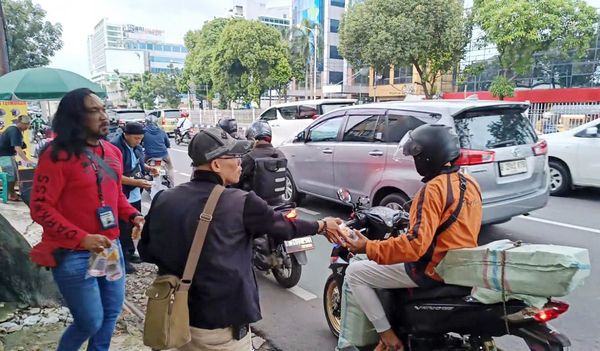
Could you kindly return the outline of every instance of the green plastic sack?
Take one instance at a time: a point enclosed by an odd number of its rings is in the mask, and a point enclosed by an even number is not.
[[[341,329],[338,341],[338,349],[354,346],[359,347],[375,344],[379,341],[379,336],[374,327],[355,300],[345,280],[342,287],[341,314]],[[364,255],[357,255],[350,260],[350,262],[366,259]]]
[[[553,245],[525,244],[519,245],[507,240],[499,240],[477,248],[450,250],[436,268],[436,272],[440,275],[447,284],[484,288],[496,291],[504,291],[510,294],[520,294],[549,297],[554,296],[565,296],[584,283],[585,278],[589,277],[591,268],[588,249]],[[505,259],[503,268],[503,255]]]

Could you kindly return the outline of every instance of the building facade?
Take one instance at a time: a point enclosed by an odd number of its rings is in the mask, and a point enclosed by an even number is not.
[[[165,43],[163,30],[147,28],[130,24],[121,24],[113,23],[104,17],[94,28],[94,33],[88,36],[88,47],[89,67],[91,80],[104,86],[107,90],[110,100],[116,103],[123,103],[124,95],[119,83],[118,73],[124,75],[141,74],[145,72],[159,73],[169,71],[172,67],[176,69],[183,69],[187,50],[182,44]]]
[[[232,8],[228,10],[227,17],[233,17],[244,18],[250,20],[257,20],[269,26],[279,29],[285,29],[290,27],[289,11],[289,6],[282,5],[274,2],[269,3],[265,0],[234,0],[234,4]]]

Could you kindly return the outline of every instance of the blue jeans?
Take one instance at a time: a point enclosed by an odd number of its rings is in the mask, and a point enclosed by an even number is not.
[[[54,279],[75,321],[63,332],[57,351],[77,351],[85,341],[89,340],[87,351],[108,351],[116,322],[122,310],[125,292],[125,271],[123,257],[119,242],[116,241],[120,252],[123,277],[116,281],[107,281],[105,277],[93,277],[85,278],[88,267],[88,261],[91,254],[87,251],[71,251],[67,253],[57,267],[53,269]]]

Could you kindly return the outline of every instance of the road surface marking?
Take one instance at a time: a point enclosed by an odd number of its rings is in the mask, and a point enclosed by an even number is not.
[[[308,301],[319,298],[316,295],[298,286],[294,286],[294,287],[287,289],[287,290],[305,301]]]
[[[182,172],[178,172],[177,170],[177,173],[183,176],[187,177],[191,177],[191,174],[186,173]]]
[[[187,155],[188,151],[187,150],[183,150],[175,148],[172,148],[169,150],[174,151],[180,152],[182,153],[186,153]]]
[[[530,216],[524,216],[522,215],[518,217],[518,218],[549,224],[558,226],[577,230],[590,232],[593,233],[600,234],[600,230],[592,228],[574,225],[558,222],[544,219]]]
[[[298,210],[307,214],[314,216],[320,215],[320,213],[315,211],[309,210],[302,207],[297,207],[297,211]]]

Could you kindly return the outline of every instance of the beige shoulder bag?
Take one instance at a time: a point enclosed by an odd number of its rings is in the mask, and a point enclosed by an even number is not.
[[[162,275],[157,277],[146,292],[148,300],[145,319],[143,340],[145,345],[155,349],[161,350],[180,347],[190,342],[191,338],[189,322],[188,293],[197,265],[216,204],[225,188],[217,184],[212,191],[201,215],[189,253],[182,278],[172,275]]]

